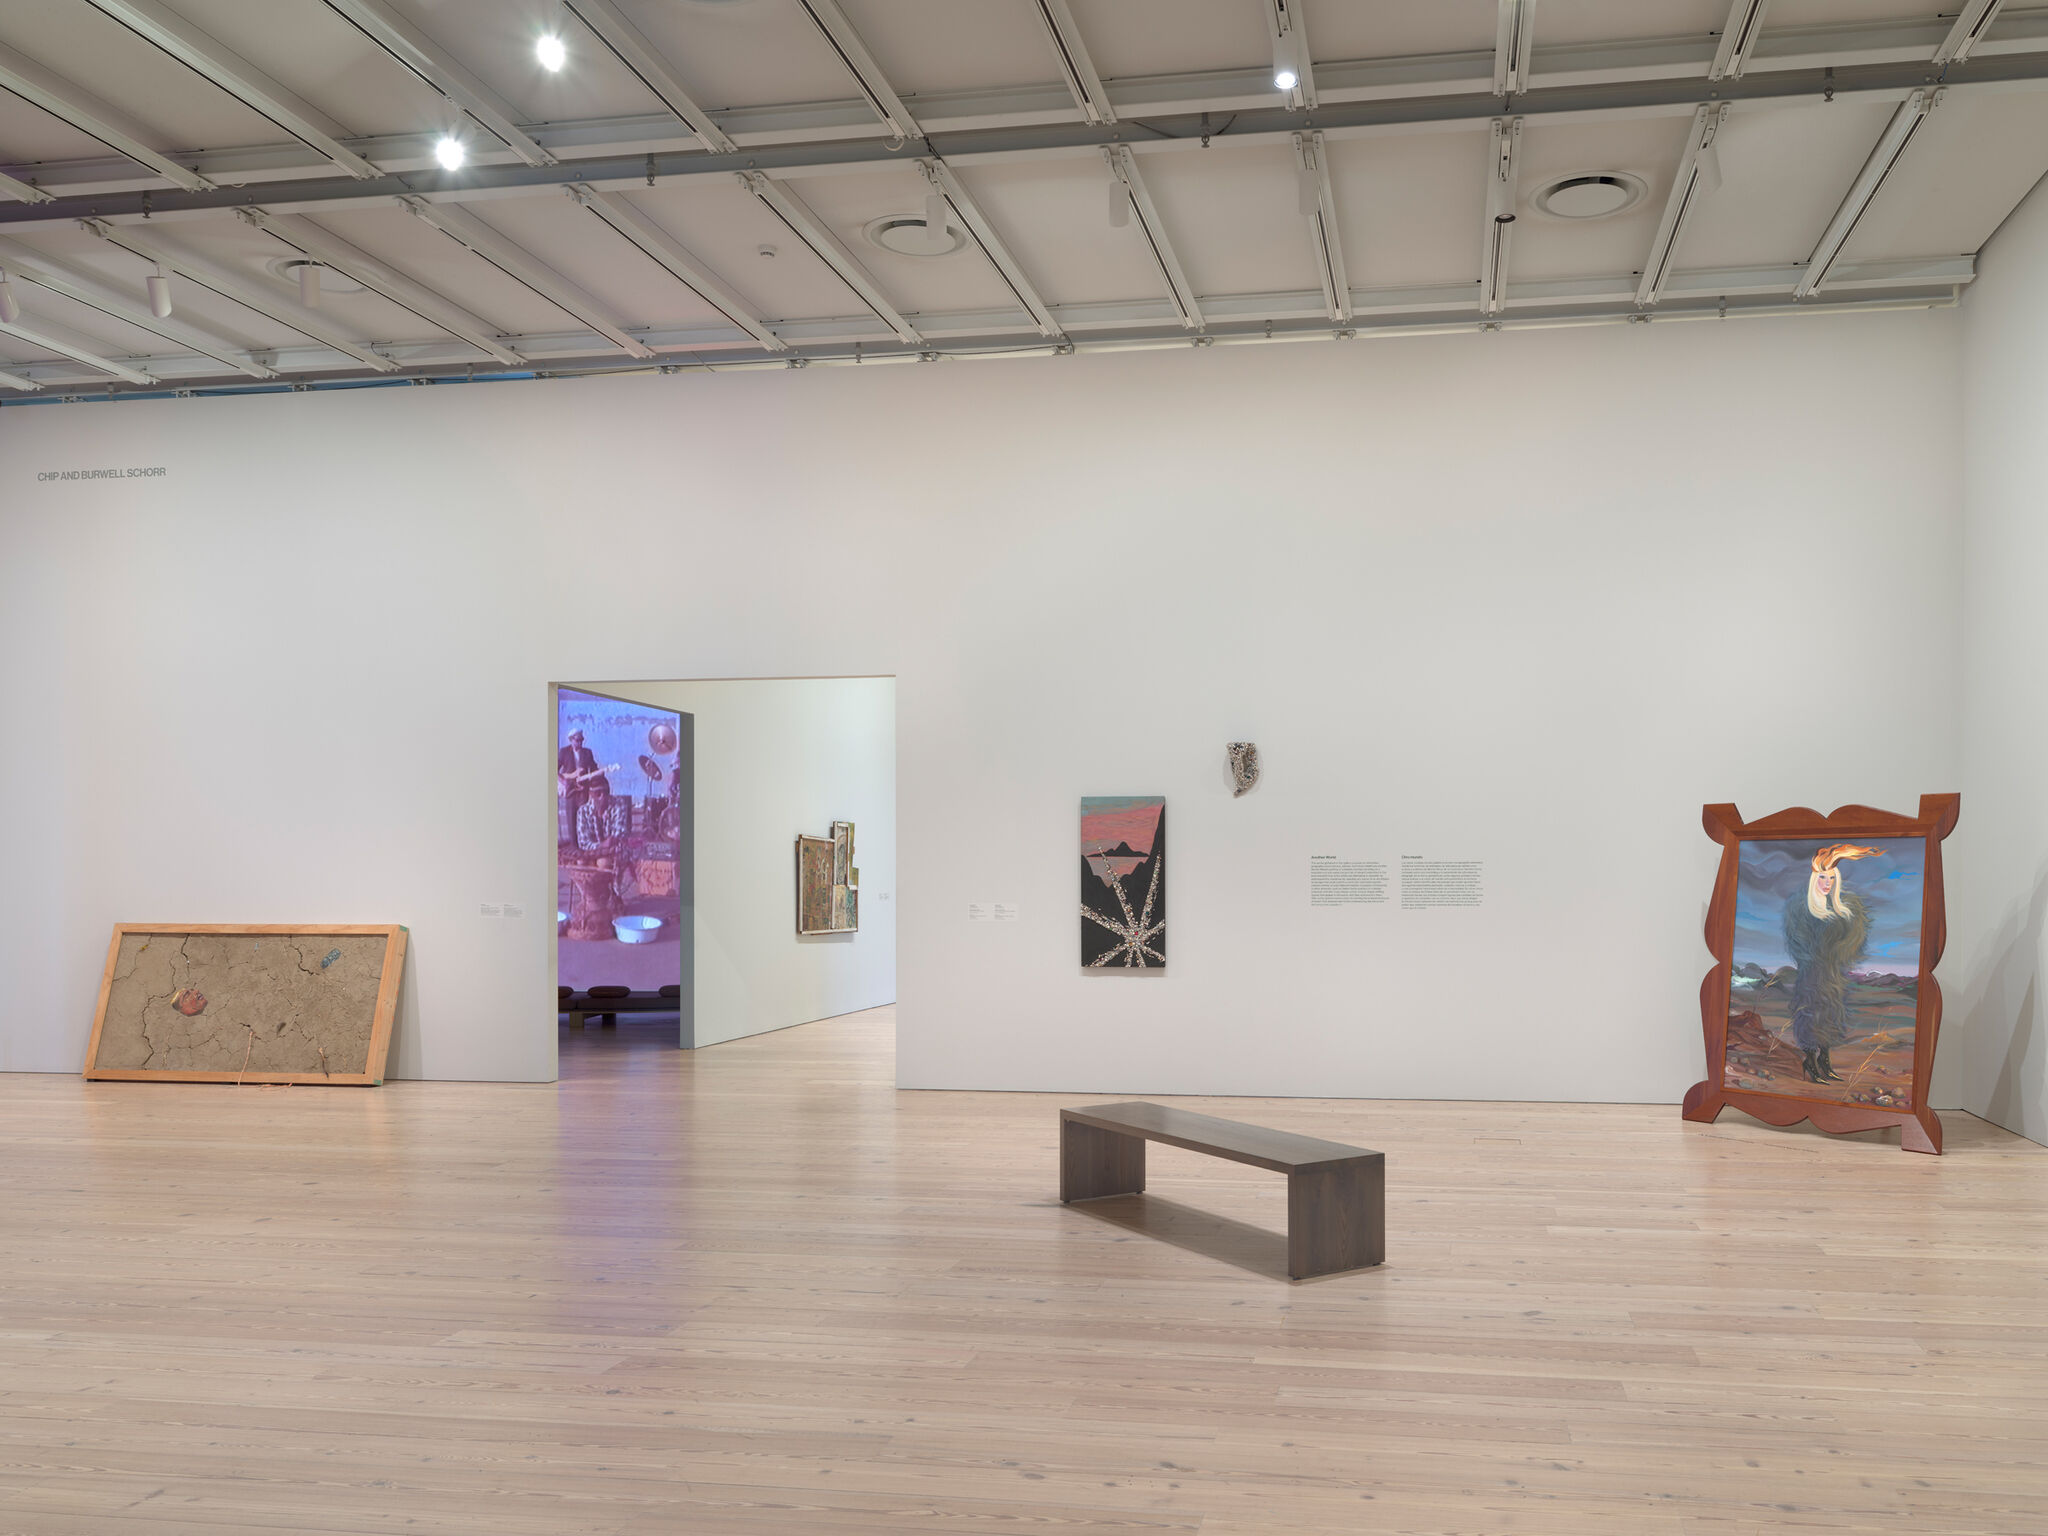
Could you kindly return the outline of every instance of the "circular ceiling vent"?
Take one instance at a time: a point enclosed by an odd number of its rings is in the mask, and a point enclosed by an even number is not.
[[[1620,213],[1636,205],[1646,195],[1647,187],[1643,178],[1627,172],[1607,171],[1573,175],[1553,180],[1535,193],[1531,201],[1537,210],[1554,218],[1577,220],[1599,219]]]
[[[277,257],[266,263],[267,270],[281,281],[296,286],[299,281],[299,270],[305,266],[319,269],[319,286],[324,292],[336,294],[360,292],[365,288],[363,284],[334,268],[302,256]]]
[[[874,219],[864,227],[865,238],[873,245],[900,255],[924,257],[949,255],[962,249],[968,241],[965,233],[955,225],[946,224],[941,240],[933,241],[930,227],[923,214],[897,214]]]

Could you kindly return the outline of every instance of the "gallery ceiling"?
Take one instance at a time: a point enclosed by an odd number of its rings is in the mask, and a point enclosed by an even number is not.
[[[0,399],[664,367],[746,366],[1631,320],[1954,302],[1984,241],[2048,168],[2048,6],[1895,0],[1232,0],[23,0],[0,15]]]

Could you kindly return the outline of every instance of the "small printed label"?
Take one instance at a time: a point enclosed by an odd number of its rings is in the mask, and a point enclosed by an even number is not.
[[[987,922],[993,920],[994,912],[992,903],[981,901],[968,901],[967,906],[967,917],[970,922]]]
[[[484,902],[479,904],[479,916],[486,918],[498,918],[504,915],[503,908],[499,903]]]
[[[508,919],[521,918],[525,917],[525,908],[521,905],[508,902],[503,904],[502,915]]]
[[[40,471],[37,475],[38,482],[97,480],[143,478],[162,478],[168,473],[165,466],[143,467],[68,469]]]
[[[993,920],[997,922],[1016,922],[1019,917],[1019,909],[1017,903],[997,901],[993,905]]]

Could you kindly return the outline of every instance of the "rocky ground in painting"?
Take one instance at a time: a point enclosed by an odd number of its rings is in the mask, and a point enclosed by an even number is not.
[[[1771,973],[1756,965],[1737,966],[1731,996],[1724,1078],[1725,1087],[1904,1109],[1911,1099],[1917,979],[1885,974],[1858,977],[1850,986],[1849,1038],[1830,1053],[1840,1083],[1815,1083],[1806,1078],[1800,1053],[1791,1039],[1791,992],[1795,971],[1788,966]]]
[[[108,992],[97,1062],[101,1069],[322,1074],[365,1071],[386,945],[384,935],[191,935],[130,933],[123,937]]]

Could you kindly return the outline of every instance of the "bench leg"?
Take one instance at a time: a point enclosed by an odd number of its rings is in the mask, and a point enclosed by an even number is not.
[[[1375,1157],[1292,1174],[1289,1179],[1288,1268],[1291,1279],[1301,1279],[1384,1263],[1385,1244],[1384,1158]]]
[[[584,1029],[585,1016],[582,1012],[570,1011],[568,1015],[568,1026],[571,1030],[580,1031]]]
[[[604,1028],[614,1028],[617,1024],[617,1015],[614,1013],[608,1013],[601,1016],[600,1024]]]
[[[1063,1120],[1061,1138],[1061,1200],[1068,1202],[1143,1191],[1145,1184],[1145,1139],[1107,1131],[1080,1122]]]

